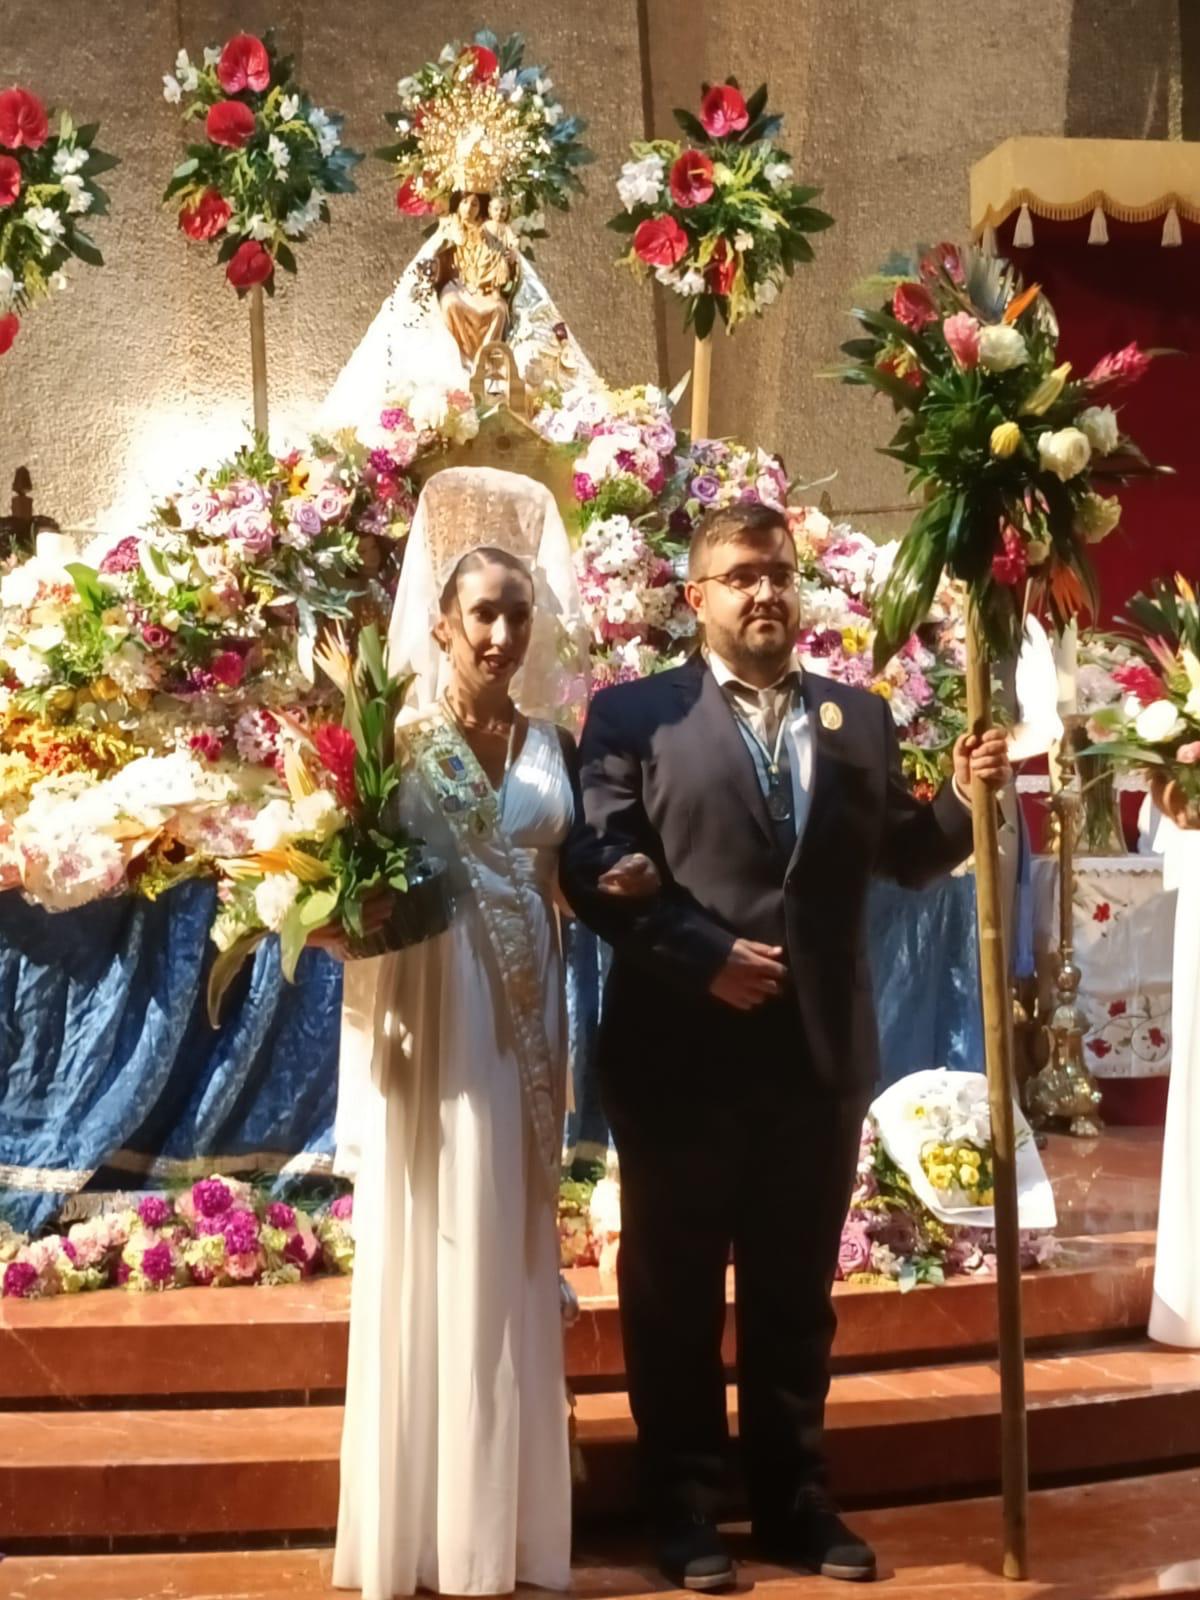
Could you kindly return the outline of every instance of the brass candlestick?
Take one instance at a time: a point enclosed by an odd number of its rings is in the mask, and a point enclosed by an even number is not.
[[[1074,932],[1075,846],[1080,820],[1081,796],[1078,788],[1074,750],[1085,719],[1074,715],[1064,718],[1063,738],[1050,753],[1051,808],[1056,821],[1056,846],[1059,862],[1059,914],[1058,969],[1055,981],[1055,999],[1047,1027],[1050,1047],[1049,1062],[1028,1081],[1026,1096],[1031,1120],[1037,1128],[1063,1127],[1075,1137],[1096,1137],[1102,1129],[1098,1110],[1101,1097],[1082,1056],[1085,1023],[1077,1003],[1081,974],[1074,960]]]

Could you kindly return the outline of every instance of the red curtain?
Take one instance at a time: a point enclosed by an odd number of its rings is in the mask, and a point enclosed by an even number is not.
[[[1196,392],[1200,367],[1193,358],[1200,349],[1200,226],[1182,222],[1182,246],[1162,247],[1162,219],[1132,225],[1108,218],[1108,245],[1088,245],[1090,216],[1064,223],[1033,216],[1034,245],[1026,249],[1012,248],[1015,214],[998,232],[998,250],[1014,262],[1027,283],[1040,282],[1060,320],[1062,357],[1073,362],[1076,373],[1086,373],[1100,357],[1133,341],[1144,347],[1168,347],[1181,355],[1157,360],[1142,383],[1113,397],[1125,429],[1154,463],[1173,467],[1176,475],[1133,484],[1120,491],[1125,514],[1117,530],[1093,552],[1100,582],[1101,622],[1121,612],[1127,599],[1157,576],[1181,572],[1200,581],[1200,460],[1196,438],[1200,415]]]

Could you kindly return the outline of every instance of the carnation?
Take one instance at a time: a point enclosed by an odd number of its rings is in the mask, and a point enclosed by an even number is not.
[[[151,1229],[158,1229],[165,1225],[172,1217],[172,1206],[163,1196],[152,1194],[142,1198],[137,1208],[137,1214],[144,1227]]]
[[[1093,450],[1099,455],[1109,455],[1118,447],[1120,432],[1116,414],[1112,407],[1107,405],[1102,407],[1092,406],[1081,412],[1077,419],[1077,426],[1086,435]]]

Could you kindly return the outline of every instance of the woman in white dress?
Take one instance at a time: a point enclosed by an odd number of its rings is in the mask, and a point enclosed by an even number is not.
[[[415,671],[416,710],[397,732],[406,767],[400,797],[401,821],[450,864],[457,905],[448,933],[400,954],[348,965],[339,1113],[340,1135],[357,1145],[356,1251],[334,1584],[380,1600],[426,1588],[454,1595],[507,1593],[518,1583],[563,1590],[570,1578],[570,1476],[556,1213],[565,1095],[566,1019],[555,895],[559,850],[573,818],[572,741],[552,723],[516,709],[545,705],[564,690],[577,599],[565,533],[548,490],[514,474],[456,467],[431,478],[418,507],[389,642],[393,669]]]

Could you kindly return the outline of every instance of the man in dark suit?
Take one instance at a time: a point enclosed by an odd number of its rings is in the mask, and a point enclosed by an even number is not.
[[[692,542],[687,594],[702,627],[705,651],[683,667],[596,695],[580,748],[583,810],[563,855],[563,887],[579,915],[615,947],[602,1015],[598,1071],[620,1162],[623,1213],[619,1284],[628,1381],[664,1573],[678,1586],[712,1590],[732,1584],[736,1572],[713,1519],[722,1497],[727,1431],[722,1343],[726,1270],[732,1248],[737,1281],[739,1432],[756,1537],[769,1554],[833,1578],[873,1579],[874,1553],[842,1523],[823,1489],[822,1433],[834,1317],[830,1290],[879,1056],[863,925],[868,880],[876,871],[915,887],[954,867],[972,848],[967,788],[973,771],[997,789],[1010,777],[1002,733],[958,742],[954,780],[927,806],[907,792],[890,710],[883,698],[800,671],[793,653],[799,618],[795,548],[782,514],[746,504],[707,516]]]

